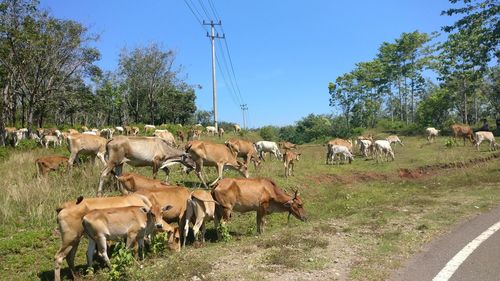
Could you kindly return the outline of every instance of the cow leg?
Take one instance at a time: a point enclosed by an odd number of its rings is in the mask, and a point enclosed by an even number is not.
[[[58,281],[60,280],[60,276],[61,266],[64,259],[65,257],[66,259],[69,267],[73,277],[74,277],[74,262],[73,264],[74,259],[70,259],[70,254],[74,248],[78,246],[78,242],[75,243],[75,240],[72,240],[72,241],[68,243],[64,243],[64,237],[63,239],[63,244],[56,254],[54,258],[54,280]]]
[[[93,257],[95,252],[96,246],[96,242],[92,239],[89,236],[89,239],[87,251],[87,267],[90,268],[93,266]]]
[[[72,167],[74,163],[75,159],[77,159],[78,153],[79,152],[75,152],[71,151],[71,153],[70,157],[68,161],[70,167]]]
[[[97,192],[97,196],[100,197],[102,196],[102,193],[105,180],[109,175],[111,171],[115,168],[113,163],[110,162],[103,170],[101,173],[98,190]]]
[[[196,162],[195,173],[197,176],[202,182],[205,188],[207,189],[209,188],[206,183],[201,172],[203,167],[203,161],[204,160],[200,159]]]
[[[97,236],[97,240],[96,242],[98,250],[99,255],[104,259],[108,267],[111,268],[111,264],[109,258],[107,254],[107,245],[105,236],[101,234],[102,235]]]
[[[185,221],[183,229],[184,237],[187,237],[189,232],[189,222],[190,220],[193,216],[195,212],[194,210],[195,208],[195,204],[192,199],[188,199],[187,206],[185,214]],[[185,247],[186,241],[188,239],[183,239],[182,247]],[[196,237],[196,232],[195,234],[195,239]],[[194,231],[194,226],[193,229]]]
[[[95,163],[96,155],[93,155],[93,153],[90,157],[91,161],[90,159],[91,163],[92,164],[90,165],[95,166]]]
[[[105,153],[103,152],[99,152],[98,151],[97,156],[104,166],[105,164],[106,166]]]
[[[258,234],[262,234],[263,232],[264,225],[264,221],[265,211],[267,204],[262,204],[257,211],[257,230]]]
[[[218,163],[217,166],[218,176],[210,185],[211,187],[215,185],[217,182],[223,178],[223,172],[224,164],[222,164]]]

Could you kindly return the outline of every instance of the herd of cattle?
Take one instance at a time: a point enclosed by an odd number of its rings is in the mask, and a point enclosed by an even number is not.
[[[88,266],[92,266],[95,251],[110,265],[107,253],[107,240],[124,237],[129,248],[137,247],[136,253],[141,253],[149,236],[159,231],[168,233],[167,249],[178,251],[185,245],[190,224],[196,241],[199,235],[204,242],[206,220],[214,220],[216,229],[221,221],[228,221],[232,211],[241,212],[255,211],[257,215],[257,233],[263,232],[264,216],[273,212],[287,212],[302,221],[306,220],[303,202],[297,191],[292,195],[287,194],[270,179],[249,177],[249,166],[252,161],[255,169],[259,170],[266,153],[272,154],[284,164],[286,177],[293,175],[294,166],[301,156],[296,145],[288,142],[277,143],[269,141],[252,142],[232,137],[223,143],[200,140],[201,129],[192,128],[188,131],[186,140],[182,131],[175,136],[167,130],[157,130],[151,125],[145,125],[144,130],[153,132],[153,137],[137,136],[140,128],[123,126],[112,129],[75,131],[61,132],[55,129],[41,129],[29,136],[46,147],[51,143],[58,146],[65,140],[71,157],[57,156],[44,156],[36,160],[39,176],[43,177],[60,166],[71,168],[81,154],[89,155],[93,164],[98,157],[105,167],[101,172],[96,198],[79,198],[61,204],[57,209],[57,220],[62,241],[61,246],[55,256],[55,280],[60,280],[60,271],[63,260],[66,259],[72,274],[74,274],[74,259],[81,237],[85,234],[89,239],[87,254]],[[361,136],[354,140],[334,139],[327,143],[326,164],[345,162],[352,163],[355,147],[363,157],[372,157],[376,162],[394,160],[395,156],[391,144],[404,145],[397,135],[393,135],[381,140],[374,140],[373,136]],[[192,190],[182,186],[167,184],[170,168],[174,165],[182,165],[185,172],[193,170],[206,189]],[[468,139],[478,147],[485,140],[489,140],[491,150],[498,147],[491,132],[481,131],[473,133],[470,127],[463,125],[451,125],[453,136]],[[122,173],[124,163],[137,167],[150,166],[153,170],[153,179],[133,173]],[[28,134],[26,129],[7,128],[7,134],[13,146]],[[208,185],[202,173],[203,165],[217,168],[217,178]],[[105,187],[115,182],[123,196],[102,197]],[[230,168],[239,172],[243,178],[223,178],[224,168]],[[433,142],[440,131],[434,128],[426,128],[428,143]],[[165,182],[155,179],[159,170],[163,170],[168,178]],[[216,135],[215,128],[206,127],[207,134]],[[219,138],[224,135],[223,130],[218,130]],[[235,125],[235,133],[241,129]],[[175,228],[170,223],[178,223]]]

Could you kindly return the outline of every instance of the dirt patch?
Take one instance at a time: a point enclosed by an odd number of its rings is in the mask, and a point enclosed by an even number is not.
[[[307,178],[311,180],[316,184],[333,183],[349,184],[353,184],[363,182],[381,180],[387,180],[393,177],[393,175],[387,173],[365,172],[351,172],[347,174],[328,174],[312,175]]]
[[[419,167],[414,169],[409,169],[405,168],[399,169],[398,173],[400,178],[413,179],[419,178],[426,175],[430,175],[438,173],[440,171],[449,169],[466,168],[470,167],[493,160],[500,158],[500,153],[495,153],[486,157],[470,159],[467,161],[460,161],[445,163],[441,163]]]

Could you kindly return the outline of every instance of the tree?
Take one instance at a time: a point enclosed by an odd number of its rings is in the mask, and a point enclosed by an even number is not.
[[[343,75],[336,78],[335,83],[330,82],[328,87],[330,96],[330,106],[334,107],[336,106],[340,108],[345,119],[346,124],[349,128],[350,124],[350,118],[352,109],[355,103],[359,96],[359,89],[357,86],[354,74],[352,73],[347,73]]]

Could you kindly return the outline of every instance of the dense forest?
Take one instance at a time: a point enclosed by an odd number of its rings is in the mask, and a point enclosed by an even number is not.
[[[37,127],[86,125],[96,127],[144,123],[154,124],[173,123],[177,124],[210,123],[211,112],[197,110],[195,103],[195,86],[186,83],[182,69],[176,66],[174,51],[166,49],[155,43],[131,50],[123,49],[120,54],[118,70],[104,72],[95,64],[100,58],[99,50],[92,47],[99,35],[89,33],[88,28],[75,21],[58,19],[40,8],[37,0],[3,0],[0,5],[0,85],[1,89],[0,110],[0,133],[1,139],[6,126],[25,127],[31,130]],[[334,115],[309,115],[292,125],[279,128],[271,126],[259,128],[262,138],[285,139],[299,143],[318,140],[332,136],[349,136],[360,133],[366,128],[380,127],[398,130],[415,131],[427,126],[442,128],[456,122],[471,124],[500,117],[500,49],[500,4],[495,0],[450,0],[452,8],[442,12],[442,16],[458,16],[460,20],[431,34],[413,31],[402,34],[392,42],[381,42],[376,56],[370,61],[357,63],[352,71],[341,75],[328,84],[328,95]]]

